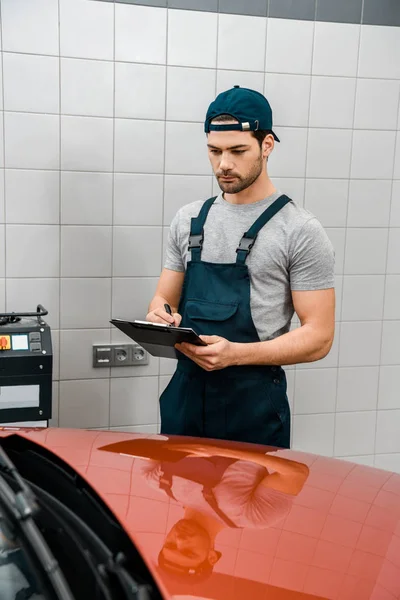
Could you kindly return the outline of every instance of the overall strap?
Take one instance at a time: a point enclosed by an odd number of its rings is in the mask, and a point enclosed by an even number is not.
[[[215,497],[212,489],[210,488],[203,487],[202,493],[205,500],[209,505],[225,524],[232,528],[237,528],[236,524],[219,508],[217,501]]]
[[[201,253],[204,237],[204,226],[210,209],[217,197],[214,197],[207,200],[203,205],[198,216],[191,219],[191,225],[188,250],[191,252],[191,260],[198,263],[201,259]]]
[[[250,228],[243,236],[236,251],[237,255],[236,264],[244,264],[255,242],[259,232],[285,205],[292,200],[283,194],[269,206],[258,218]]]

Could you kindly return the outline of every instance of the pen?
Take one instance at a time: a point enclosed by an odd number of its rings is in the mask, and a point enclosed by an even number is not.
[[[164,306],[165,310],[168,314],[172,316],[172,312],[171,308],[169,304],[165,303]],[[169,324],[169,326],[172,326],[172,324]]]

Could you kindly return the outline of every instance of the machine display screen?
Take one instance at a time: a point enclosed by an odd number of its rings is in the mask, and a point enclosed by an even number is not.
[[[24,334],[21,334],[17,335],[13,335],[11,336],[12,342],[12,349],[15,350],[29,350],[28,341],[28,335]]]

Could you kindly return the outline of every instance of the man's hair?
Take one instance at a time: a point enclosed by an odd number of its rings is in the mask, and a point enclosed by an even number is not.
[[[252,135],[256,138],[259,144],[260,148],[262,147],[262,143],[267,135],[271,134],[271,130],[258,130],[256,131],[251,131]],[[234,121],[238,123],[237,119],[228,114],[222,114],[212,119],[212,123],[225,123]]]
[[[168,572],[170,576],[175,577],[177,581],[183,582],[198,583],[205,581],[211,577],[214,567],[207,559],[202,563],[193,569],[182,567],[166,560],[163,555],[163,551],[161,550],[158,556],[158,567],[164,572]],[[221,552],[217,552],[218,561],[222,556]]]

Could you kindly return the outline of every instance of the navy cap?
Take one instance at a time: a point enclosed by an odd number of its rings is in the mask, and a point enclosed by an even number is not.
[[[273,125],[272,110],[268,100],[260,93],[254,90],[238,86],[234,86],[233,88],[219,94],[215,100],[210,105],[207,112],[205,123],[205,132],[216,131],[227,131],[231,130],[246,131],[255,131],[259,130],[270,131],[276,141],[280,141],[276,135],[272,130]],[[232,116],[238,123],[227,124],[225,123],[218,123],[212,124],[211,121],[217,117],[224,114]]]

